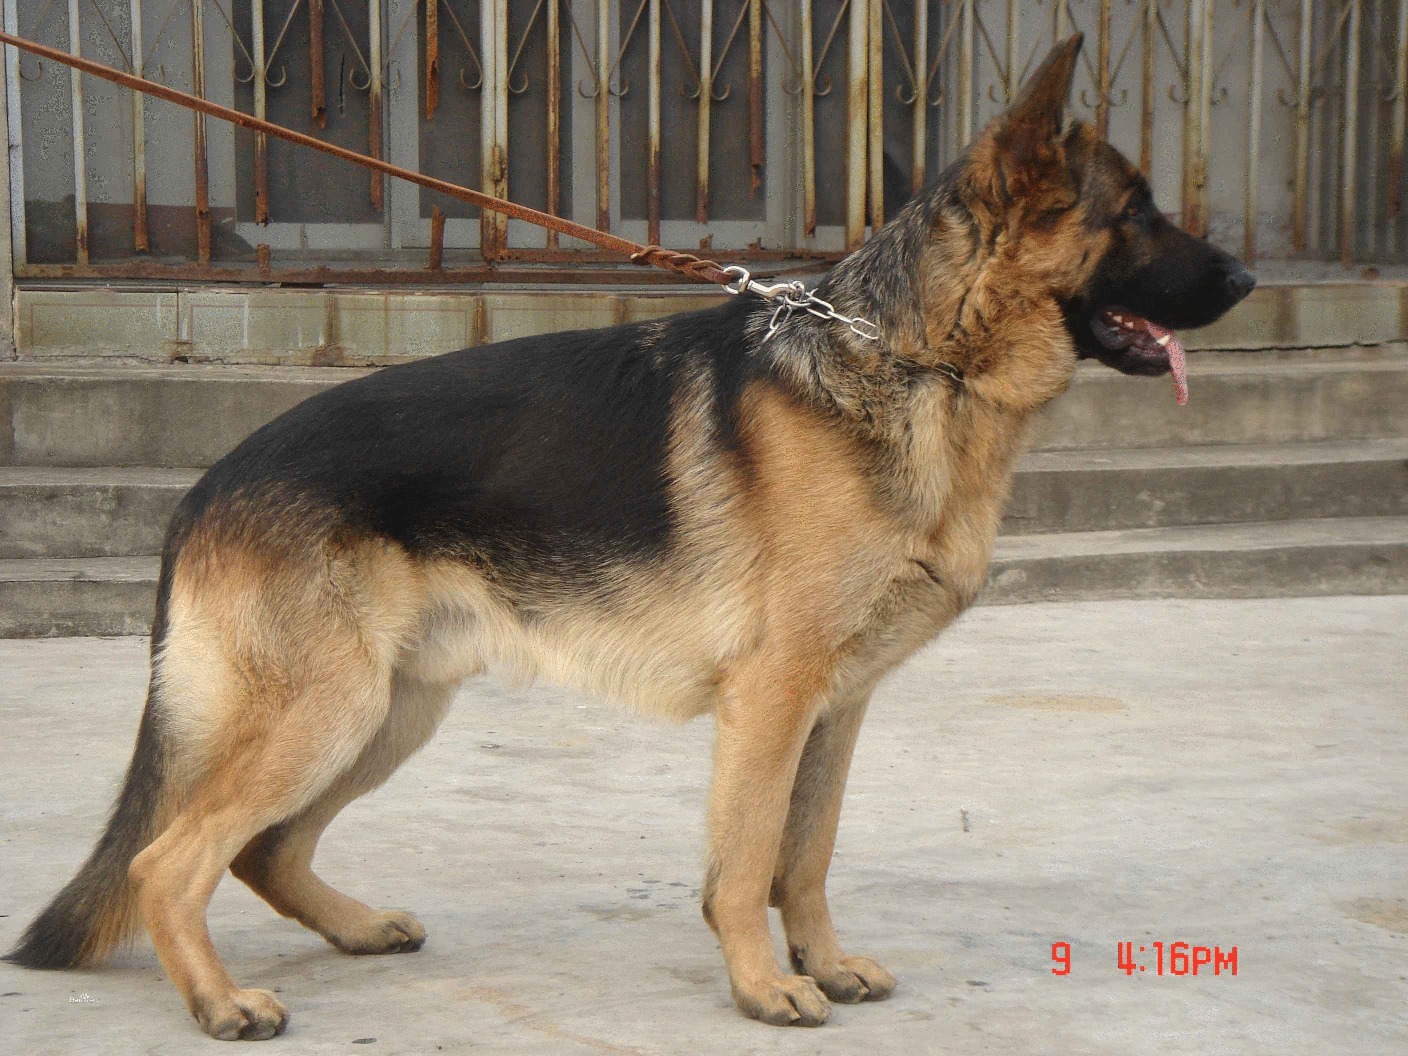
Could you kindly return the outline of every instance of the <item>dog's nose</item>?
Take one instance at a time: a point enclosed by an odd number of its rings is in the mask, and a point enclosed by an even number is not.
[[[1240,301],[1248,295],[1256,285],[1256,277],[1251,271],[1239,262],[1233,261],[1228,271],[1225,281],[1226,288],[1235,303]]]

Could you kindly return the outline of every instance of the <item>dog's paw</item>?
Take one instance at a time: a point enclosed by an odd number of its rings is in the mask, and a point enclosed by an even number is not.
[[[897,984],[896,978],[887,970],[870,958],[855,956],[848,956],[829,966],[811,970],[818,986],[827,997],[839,1003],[854,1003],[883,1000],[889,997]]]
[[[816,1027],[825,1023],[830,1018],[830,1007],[826,997],[811,977],[796,975],[779,975],[748,986],[733,985],[733,996],[739,1008],[749,1016],[771,1025]]]
[[[426,938],[426,929],[412,914],[399,911],[384,911],[370,914],[354,926],[343,929],[329,939],[344,953],[360,955],[413,952],[421,948]]]
[[[259,989],[232,990],[213,999],[200,1001],[193,1013],[205,1033],[218,1040],[267,1040],[283,1032],[289,1019],[288,1010],[271,992]]]

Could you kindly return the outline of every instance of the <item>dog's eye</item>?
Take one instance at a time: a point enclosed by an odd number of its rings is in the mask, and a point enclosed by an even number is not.
[[[1128,203],[1123,212],[1123,218],[1128,219],[1136,219],[1142,216],[1144,212],[1143,203],[1139,201],[1135,200]]]

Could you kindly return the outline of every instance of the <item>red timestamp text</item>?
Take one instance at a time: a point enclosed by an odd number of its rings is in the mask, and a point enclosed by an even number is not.
[[[1116,943],[1116,967],[1128,976],[1140,973],[1181,976],[1215,975],[1238,975],[1238,948],[1234,945],[1225,950],[1219,946],[1197,945],[1182,941],[1174,942],[1153,941],[1143,944],[1126,941]],[[1072,950],[1070,941],[1057,941],[1051,945],[1052,975],[1064,976],[1070,974],[1072,966]]]

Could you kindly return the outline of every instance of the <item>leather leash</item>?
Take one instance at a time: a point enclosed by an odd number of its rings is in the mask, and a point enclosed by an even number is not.
[[[701,281],[723,285],[736,281],[738,269],[728,271],[718,263],[688,253],[647,246],[475,190],[419,173],[365,154],[359,153],[170,87],[0,30],[0,42],[117,84],[246,128],[313,149],[487,209],[577,238],[626,257],[636,263],[652,265]]]
[[[776,303],[767,334],[770,338],[797,310],[845,324],[854,335],[866,341],[880,340],[879,329],[863,318],[845,316],[799,281],[765,284],[753,279],[748,270],[738,266],[724,267],[717,262],[654,245],[647,246],[513,202],[389,163],[170,87],[0,30],[0,42],[49,60],[248,129],[316,150],[489,210],[573,237],[626,257],[635,263],[652,265],[695,280],[717,284],[732,294],[751,292]]]

